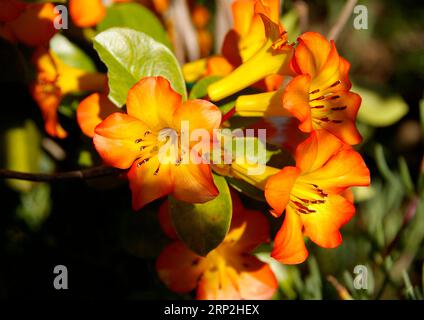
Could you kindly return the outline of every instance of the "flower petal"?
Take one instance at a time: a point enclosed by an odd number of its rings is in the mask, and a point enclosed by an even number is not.
[[[217,106],[210,102],[205,100],[195,99],[197,100],[190,100],[183,103],[175,112],[173,116],[174,118],[172,127],[178,131],[180,131],[182,127],[184,120],[189,126],[189,131],[191,132],[198,129],[205,130],[209,133],[210,137],[210,141],[212,141],[212,135],[214,129],[218,129],[221,123],[221,119],[222,115],[220,111]]]
[[[199,283],[197,291],[197,299],[202,300],[240,300],[241,298],[240,293],[237,287],[237,275],[234,269],[225,268],[222,270],[207,270],[203,275]]]
[[[132,192],[132,201],[134,210],[139,210],[147,204],[167,195],[173,192],[173,181],[169,165],[160,164],[157,156],[153,156],[148,162],[139,165],[135,161],[128,173],[128,177],[130,184],[130,188]]]
[[[312,128],[311,108],[309,102],[309,91],[311,79],[309,75],[301,75],[294,78],[287,86],[284,92],[282,100],[283,107],[293,114],[301,123],[299,126],[299,129],[304,132],[310,132]]]
[[[99,124],[110,115],[115,112],[118,112],[119,110],[107,97],[105,94],[95,93],[89,96],[82,101],[79,105],[77,111],[77,120],[80,127],[83,133],[89,137],[94,137],[95,133],[95,127]]]
[[[269,241],[269,224],[267,219],[260,211],[246,210],[244,208],[241,210],[235,210],[233,201],[233,214],[230,231],[225,239],[226,242],[234,242],[233,246],[239,251],[245,252],[249,252],[255,249],[259,245]]]
[[[291,167],[289,166],[284,168],[275,175],[268,179],[265,188],[265,197],[268,203],[273,209],[273,215],[280,216],[286,208],[289,202],[292,189],[296,181],[300,174],[300,170],[296,167]]]
[[[338,111],[332,111],[331,117],[331,121],[325,122],[321,122],[321,124],[316,126],[318,128],[322,128],[333,134],[347,144],[354,145],[361,142],[362,138],[356,127],[356,118],[361,102],[361,97],[355,93],[349,92],[336,92],[334,94],[339,96],[339,98],[330,102],[322,102],[322,105],[336,110]],[[337,108],[346,108],[343,110],[337,110]]]
[[[72,19],[75,25],[81,28],[91,27],[96,25],[103,19],[106,14],[106,9],[104,5],[102,0],[69,0],[69,11]]]
[[[148,123],[150,128],[155,131],[158,131],[164,128],[170,127],[173,122],[173,117],[174,113],[181,103],[182,97],[172,89],[168,80],[162,77],[147,77],[142,79],[130,89],[127,99],[127,112],[129,115]]]
[[[177,166],[173,165],[171,171],[174,183],[173,196],[179,200],[191,203],[203,203],[214,199],[219,193],[219,192],[213,181],[213,179],[210,166],[206,164],[197,164],[190,163],[186,164],[181,164]]]
[[[280,262],[286,264],[299,264],[306,260],[308,256],[308,252],[305,245],[302,232],[302,223],[300,218],[289,206],[286,211],[286,215],[282,226],[276,236],[274,243],[274,247],[271,256]]]
[[[340,227],[347,223],[353,216],[355,212],[355,208],[353,204],[340,195],[330,195],[326,199],[324,204],[313,205],[312,209],[317,211],[310,214],[303,214],[300,216],[303,224],[305,234],[315,243],[324,248],[334,248],[341,244],[342,240],[342,237],[339,231]]]
[[[333,156],[337,153],[345,146],[341,140],[324,130],[318,130],[311,133],[310,137],[298,146],[296,150],[296,166],[301,169],[302,173],[312,172],[320,168]]]
[[[136,143],[136,140],[143,138],[148,128],[143,122],[135,118],[122,113],[114,113],[107,118],[95,128],[95,134],[93,141],[96,149],[106,164],[123,169],[128,169],[140,155],[140,145]]]
[[[302,180],[306,180],[317,185],[328,193],[339,193],[352,186],[368,186],[370,183],[370,172],[360,154],[351,148],[345,148],[334,155],[318,170],[302,176]]]
[[[238,281],[238,286],[242,299],[251,300],[263,300],[270,299],[276,291],[278,287],[278,283],[274,274],[269,265],[262,262],[254,256],[248,255],[250,256],[244,256],[242,262],[243,262],[242,269],[238,269],[239,274]]]
[[[156,269],[161,280],[173,291],[181,293],[189,292],[195,289],[197,285],[199,277],[202,275],[206,266],[204,261],[206,260],[190,251],[182,242],[174,242],[166,247],[159,256],[156,263]]]
[[[329,41],[324,38],[323,36],[318,33],[314,32],[307,32],[303,34],[298,38],[299,44],[296,49],[295,54],[296,65],[300,70],[302,74],[309,74],[312,78],[316,76],[320,71],[327,61],[331,49]]]

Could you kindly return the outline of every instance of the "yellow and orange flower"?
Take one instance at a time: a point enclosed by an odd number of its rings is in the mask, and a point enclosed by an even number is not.
[[[116,112],[120,112],[120,109],[113,104],[107,97],[106,93],[93,93],[80,102],[76,112],[77,116],[77,121],[83,133],[87,136],[93,138],[95,134],[95,129],[97,125],[98,125],[110,115]]]
[[[352,218],[355,212],[355,207],[345,196],[344,191],[353,186],[367,186],[370,182],[370,174],[361,156],[349,146],[325,130],[319,130],[312,133],[306,141],[299,145],[296,151],[296,167],[289,166],[284,168],[277,174],[269,178],[265,187],[265,197],[272,208],[272,212],[275,216],[279,216],[285,211],[284,222],[275,239],[272,256],[279,261],[286,264],[295,264],[303,262],[308,255],[303,236],[307,236],[315,243],[324,248],[335,248],[343,241],[339,229]]]
[[[275,23],[264,14],[258,14],[262,21],[265,29],[266,39],[265,43],[247,60],[222,79],[212,84],[208,88],[208,95],[214,102],[225,98],[271,76],[279,75],[280,76],[289,76],[294,74],[290,67],[290,62],[294,51],[292,46],[287,43],[287,35],[283,27],[279,24]],[[281,79],[276,83],[281,84]],[[275,87],[273,84],[271,87]]]
[[[229,74],[236,68],[249,59],[262,47],[267,40],[267,36],[261,15],[268,17],[271,21],[280,26],[282,33],[283,29],[279,22],[279,14],[280,0],[235,0],[232,5],[232,10],[234,22],[234,28],[228,32],[224,40],[222,51],[222,55],[215,56],[186,64],[183,69],[184,74],[186,81],[191,82],[195,81],[202,77],[214,75],[219,76],[225,76]],[[261,89],[266,90],[274,90],[279,87],[282,82],[282,77],[279,75],[274,75],[266,77],[264,81],[255,85]]]
[[[106,164],[123,169],[131,168],[128,175],[133,196],[133,209],[140,209],[146,204],[171,193],[178,200],[194,203],[206,202],[217,196],[218,191],[213,182],[210,166],[202,161],[182,161],[197,151],[191,143],[186,151],[179,143],[177,154],[168,156],[164,154],[160,160],[159,151],[168,141],[164,134],[176,133],[179,137],[184,134],[190,136],[192,130],[201,128],[207,130],[212,142],[213,130],[219,128],[221,121],[221,114],[218,108],[210,102],[202,100],[193,100],[182,102],[182,97],[172,89],[169,82],[161,77],[146,77],[139,81],[129,92],[126,106],[128,114],[114,113],[95,128],[94,145]],[[182,121],[188,122],[190,132],[182,132]],[[201,154],[193,154],[200,159]]]
[[[166,226],[165,233],[176,240],[166,247],[157,260],[156,268],[160,278],[171,290],[180,293],[189,292],[197,288],[196,293],[197,299],[205,300],[250,299],[270,299],[276,291],[278,286],[276,278],[268,264],[263,263],[250,253],[259,245],[269,240],[269,227],[267,219],[259,212],[244,209],[238,197],[233,192],[233,215],[230,230],[222,243],[205,257],[198,256],[187,248],[182,242],[176,239],[175,233],[167,220],[170,220],[166,202],[162,207],[160,213],[161,226]]]
[[[32,47],[44,45],[48,43],[49,41],[57,31],[54,26],[54,22],[58,14],[55,10],[55,6],[51,3],[34,3],[30,4],[16,0],[0,0],[0,35],[12,42],[19,42]]]
[[[74,68],[64,63],[53,52],[43,48],[38,48],[34,54],[33,58],[33,62],[36,67],[36,79],[31,85],[31,94],[41,110],[44,119],[46,132],[53,137],[64,138],[68,135],[65,130],[59,124],[57,112],[63,97],[69,94],[78,93],[82,91],[102,91],[106,83],[106,75],[98,73],[90,73],[80,69]]]
[[[333,41],[329,42],[320,34],[308,31],[298,38],[299,44],[296,49],[292,64],[294,69],[298,75],[286,87],[283,97],[283,107],[289,111],[301,121],[300,129],[305,132],[311,132],[312,130],[325,129],[347,143],[353,145],[361,142],[361,137],[355,125],[356,118],[361,102],[361,97],[357,94],[350,91],[351,85],[348,75],[350,67],[349,63],[339,55]]]

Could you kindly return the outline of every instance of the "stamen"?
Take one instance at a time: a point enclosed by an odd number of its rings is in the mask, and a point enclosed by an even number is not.
[[[308,94],[315,94],[321,91],[319,90],[321,89],[318,89],[314,90]]]
[[[336,96],[327,97],[326,100],[334,100],[340,98],[340,96],[338,95],[334,95]]]
[[[338,80],[337,81],[333,83],[333,84],[328,87],[328,88],[332,88],[340,84],[341,82],[342,81]]]
[[[160,163],[158,167],[155,171],[154,174],[155,176],[158,175],[160,168]]]
[[[143,142],[143,139],[136,139],[135,142],[135,144],[139,144],[139,143]]]
[[[317,106],[313,106],[312,109],[321,109],[326,107],[323,105],[319,105]]]
[[[332,122],[336,124],[340,124],[343,123],[343,120],[332,120]]]
[[[137,167],[140,168],[141,166],[149,161],[149,158],[147,158],[142,161],[138,163],[137,162]]]
[[[347,106],[343,106],[339,107],[335,107],[331,108],[331,110],[336,111],[341,111],[347,109]]]

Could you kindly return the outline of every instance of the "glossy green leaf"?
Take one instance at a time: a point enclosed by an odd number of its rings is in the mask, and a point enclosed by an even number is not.
[[[141,32],[125,28],[111,28],[97,35],[94,39],[94,47],[97,51],[101,59],[107,65],[110,91],[109,96],[110,100],[116,105],[121,107],[125,104],[128,92],[132,86],[145,76],[161,76],[169,80],[174,90],[183,95],[184,100],[186,97],[186,90],[182,72],[177,60],[171,51],[167,47]]]
[[[198,99],[207,96],[207,89],[209,85],[217,81],[223,77],[217,76],[208,76],[198,81],[193,87],[190,93],[189,98],[192,99]]]
[[[149,10],[140,4],[134,3],[122,3],[118,4],[114,4],[108,8],[105,18],[101,21],[97,27],[97,31],[101,32],[114,27],[124,27],[136,30],[144,33],[168,47],[171,47],[171,45],[166,31],[159,19]]]
[[[384,97],[373,91],[363,88],[355,86],[351,91],[358,93],[362,98],[362,103],[358,115],[358,120],[369,125],[376,127],[384,127],[389,126],[395,123],[408,113],[408,106],[401,96],[397,95],[388,97]]]
[[[214,176],[214,180],[216,185],[219,190],[220,194],[213,200],[203,204],[192,204],[179,201],[169,197],[172,222],[179,237],[188,247],[196,253],[202,256],[206,256],[209,252],[217,247],[224,239],[230,227],[232,212],[232,202],[229,188],[225,178],[218,176]]]
[[[93,62],[89,56],[82,50],[70,41],[64,36],[58,33],[50,41],[50,47],[53,52],[66,64],[72,67],[81,69],[90,72],[95,72],[96,68]]]

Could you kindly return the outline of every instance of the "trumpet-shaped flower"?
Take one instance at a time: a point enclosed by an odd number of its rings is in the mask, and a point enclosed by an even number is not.
[[[0,35],[13,42],[17,41],[32,47],[44,45],[50,40],[57,31],[54,26],[54,22],[57,17],[57,13],[53,4],[51,3],[36,3],[30,4],[16,0],[0,0]]]
[[[31,92],[34,99],[40,108],[44,119],[46,132],[54,137],[65,138],[67,135],[66,131],[61,127],[58,121],[57,110],[63,97],[69,94],[78,93],[82,91],[98,91],[102,90],[106,83],[106,75],[97,73],[90,73],[86,71],[69,66],[59,59],[54,53],[43,48],[39,48],[35,53],[33,57],[33,63],[35,64],[37,73],[35,81],[31,86]]]
[[[246,61],[224,78],[212,84],[208,88],[208,95],[214,102],[225,98],[250,86],[265,78],[276,74],[281,75],[292,75],[293,73],[290,68],[290,63],[293,53],[293,47],[287,44],[287,37],[286,33],[281,25],[275,23],[264,14],[259,14],[265,27],[266,39],[265,43]]]
[[[221,55],[212,57],[198,61],[191,62],[182,67],[186,81],[191,82],[195,81],[201,77],[214,75],[219,76],[225,76],[229,74],[236,68],[249,59],[263,46],[267,39],[264,24],[260,16],[261,14],[266,16],[274,23],[279,24],[279,14],[280,0],[235,0],[232,5],[232,11],[234,23],[233,29],[228,32],[224,40]],[[282,81],[281,75],[273,75],[266,78],[266,80],[255,85],[259,88],[266,90],[273,90],[279,87]]]
[[[361,103],[361,96],[350,91],[351,85],[348,75],[350,67],[349,63],[339,55],[333,41],[329,42],[320,34],[312,32],[308,32],[299,37],[299,44],[296,49],[292,64],[294,69],[298,75],[287,85],[283,97],[283,107],[289,111],[301,121],[300,129],[305,132],[309,132],[313,130],[324,129],[330,132],[345,142],[352,145],[360,143],[361,137],[355,125],[356,116]]]
[[[341,194],[353,186],[367,186],[370,182],[370,174],[361,156],[349,146],[323,129],[312,133],[306,141],[299,145],[296,151],[296,167],[289,166],[284,168],[277,174],[268,179],[265,188],[265,196],[272,209],[272,213],[277,217],[285,211],[284,222],[275,239],[272,256],[280,262],[288,264],[295,264],[303,262],[308,256],[303,237],[304,235],[320,246],[326,248],[335,248],[343,241],[339,229],[352,218],[355,212],[355,206]]]
[[[189,292],[197,288],[197,299],[215,300],[238,299],[270,299],[278,287],[277,281],[269,265],[262,262],[250,253],[260,244],[269,240],[269,227],[267,219],[259,212],[244,209],[239,199],[233,193],[233,215],[230,230],[222,243],[205,257],[199,256],[192,252],[180,241],[176,240],[165,248],[157,260],[156,267],[160,278],[171,290],[181,293]],[[161,208],[160,217],[162,226],[167,226],[164,231],[175,239],[175,234],[169,224],[162,221],[170,220],[166,204]]]
[[[95,147],[106,164],[123,169],[131,168],[128,175],[133,196],[133,209],[139,209],[148,203],[169,194],[180,200],[193,203],[207,202],[217,196],[218,191],[213,182],[210,166],[201,161],[181,161],[195,151],[194,145],[188,145],[189,151],[178,142],[176,155],[167,157],[167,152],[161,155],[160,151],[166,149],[165,145],[169,142],[169,134],[173,132],[180,137],[185,134],[190,135],[191,130],[202,128],[207,131],[212,142],[213,131],[220,126],[221,114],[218,108],[211,103],[203,100],[193,100],[182,103],[182,97],[172,89],[168,81],[161,77],[148,77],[139,81],[129,92],[127,100],[127,114],[119,113],[112,114],[96,127],[94,139]],[[183,121],[188,123],[190,132],[183,132],[182,125]]]

